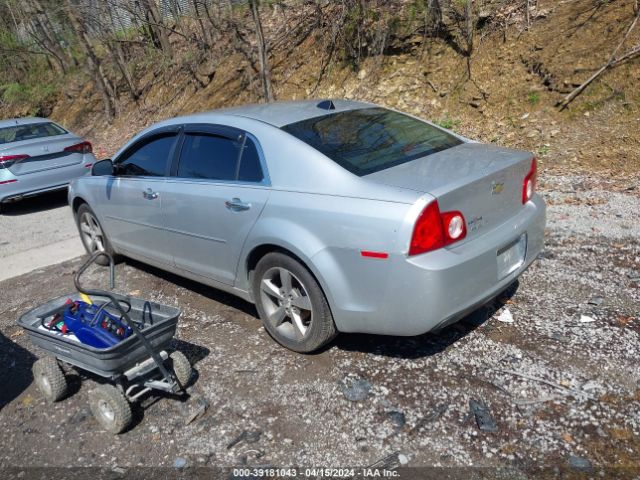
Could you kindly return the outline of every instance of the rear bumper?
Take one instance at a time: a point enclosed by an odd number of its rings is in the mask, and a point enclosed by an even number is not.
[[[441,328],[460,319],[504,290],[518,278],[531,264],[543,249],[546,207],[542,198],[536,195],[519,214],[492,231],[454,248],[447,248],[410,258],[403,255],[391,256],[386,279],[377,278],[385,283],[384,294],[367,302],[372,307],[367,312],[336,308],[334,314],[338,328],[342,331],[408,336],[417,335]],[[518,240],[523,235],[527,235],[527,249],[522,263],[510,273],[499,279],[497,256],[500,250]]]
[[[84,165],[92,162],[92,156],[85,155],[85,159],[82,163],[50,170],[21,175],[14,175],[9,169],[0,169],[0,203],[15,201],[28,197],[34,196],[39,194],[66,188],[70,181],[90,173],[90,169]]]

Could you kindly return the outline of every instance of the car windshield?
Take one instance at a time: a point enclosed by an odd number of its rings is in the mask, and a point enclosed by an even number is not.
[[[454,136],[429,124],[406,115],[382,108],[366,108],[331,114],[286,125],[282,129],[313,147],[349,171],[359,176],[370,174],[459,145],[463,142]]]
[[[49,137],[66,134],[67,132],[56,124],[49,122],[42,122],[38,123],[16,125],[8,127],[0,128],[0,144],[4,144],[39,138]]]

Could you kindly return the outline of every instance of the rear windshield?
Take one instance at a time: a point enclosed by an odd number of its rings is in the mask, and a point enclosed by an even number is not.
[[[367,108],[331,114],[286,125],[282,129],[313,147],[349,171],[359,176],[370,174],[459,145],[463,142],[450,134],[426,123],[408,116],[382,108]]]
[[[66,134],[67,132],[56,124],[49,122],[40,122],[42,123],[37,123],[18,125],[8,127],[0,128],[0,144],[3,144],[27,140],[54,136]]]

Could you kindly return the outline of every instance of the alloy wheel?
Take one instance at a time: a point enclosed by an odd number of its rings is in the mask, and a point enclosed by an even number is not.
[[[302,340],[308,332],[313,318],[313,309],[311,300],[304,285],[293,273],[283,267],[273,267],[266,271],[260,282],[260,300],[269,322],[279,333],[292,340]]]
[[[96,218],[90,212],[84,212],[81,217],[79,223],[83,241],[88,251],[92,254],[98,251],[105,252],[104,241],[104,236]]]

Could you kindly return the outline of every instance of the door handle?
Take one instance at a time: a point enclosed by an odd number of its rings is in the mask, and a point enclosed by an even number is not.
[[[158,193],[153,191],[151,188],[146,189],[148,190],[142,192],[143,197],[146,199],[152,200],[157,198],[158,197]]]
[[[243,211],[247,210],[251,208],[251,204],[250,203],[246,203],[242,201],[238,198],[232,198],[234,199],[225,201],[225,204],[228,209],[235,211]]]

